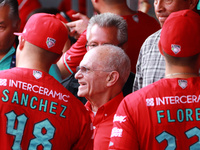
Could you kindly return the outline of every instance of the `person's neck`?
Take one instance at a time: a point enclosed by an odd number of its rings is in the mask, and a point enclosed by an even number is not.
[[[183,72],[175,72],[177,73],[173,73],[167,74],[166,73],[165,78],[185,78],[196,77],[199,75],[195,73]]]
[[[196,69],[186,68],[176,68],[178,67],[169,69],[166,68],[165,74],[165,78],[184,78],[197,77],[199,76],[198,69],[194,70]]]
[[[119,92],[113,93],[115,92],[109,93],[111,92],[104,92],[104,93],[97,95],[94,96],[89,98],[85,98],[91,103],[91,107],[92,111],[97,112],[99,108],[108,102],[112,99],[119,94]]]
[[[97,112],[100,107],[107,103],[110,99],[108,95],[107,94],[103,94],[101,95],[96,95],[92,97],[88,98],[86,97],[87,100],[91,103],[91,107],[92,111]]]
[[[19,62],[16,64],[16,67],[25,68],[34,69],[46,72],[47,74],[49,71],[50,66],[46,66],[43,64],[39,62],[35,61],[29,61],[31,60],[27,61]]]

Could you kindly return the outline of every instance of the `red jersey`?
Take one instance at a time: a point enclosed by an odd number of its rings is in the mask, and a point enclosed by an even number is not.
[[[182,79],[178,78],[170,79],[162,79],[127,96],[124,99],[120,105],[114,117],[110,145],[109,149],[119,149],[128,150],[132,149],[139,150],[146,150],[175,149],[179,150],[198,149],[200,148],[199,144],[200,134],[200,92],[198,89],[200,86],[200,77],[192,77],[194,78]]]
[[[86,35],[86,29],[80,36],[76,43],[75,43],[71,46],[69,50],[68,50],[62,55],[62,59],[65,66],[68,72],[72,74],[72,73],[76,73],[76,67],[79,66],[80,63],[83,58],[83,57],[87,51],[85,46],[87,42]]]
[[[72,0],[62,0],[62,1],[59,6],[58,9],[61,11],[65,11],[63,12],[68,11],[72,9]],[[86,14],[86,6],[87,8],[86,4],[86,0],[78,0],[78,6],[79,10],[76,10],[79,12],[83,14]]]
[[[114,98],[98,109],[98,110],[95,116],[91,109],[91,105],[89,101],[85,104],[87,109],[90,111],[90,115],[93,123],[94,135],[94,150],[107,150],[108,148],[109,142],[110,140],[110,136],[113,124],[113,118],[119,105],[123,98],[123,94],[121,93]]]
[[[19,7],[18,5],[19,13],[19,14],[21,21],[20,31],[23,31],[23,29],[25,25],[29,15],[31,12],[39,8],[41,8],[41,5],[39,0],[17,0],[18,2]]]
[[[131,70],[134,74],[136,71],[136,64],[140,49],[143,43],[148,36],[160,29],[160,26],[158,22],[152,17],[146,14],[139,11],[137,13],[132,15],[122,16],[126,21],[128,25],[128,42],[126,52],[129,57],[131,61]],[[85,46],[87,42],[86,37],[86,30],[79,38],[76,43],[72,45],[70,49],[63,55],[62,59],[65,66],[69,73],[74,73],[76,72],[76,68],[79,64],[86,52],[87,52]]]
[[[126,52],[129,57],[131,61],[131,71],[134,73],[136,73],[136,65],[140,49],[144,41],[145,41],[147,37],[155,32],[160,29],[160,26],[158,22],[152,17],[140,11],[136,12],[138,13],[132,15],[122,16],[126,21],[128,26],[128,42],[126,50]]]
[[[0,148],[1,150],[16,149],[46,149],[63,150],[61,149],[69,150],[74,149],[79,150],[86,149],[92,149],[92,139],[91,120],[88,112],[82,103],[78,100],[55,79],[47,73],[37,70],[22,68],[14,68],[0,72],[0,119],[0,136],[1,143]]]

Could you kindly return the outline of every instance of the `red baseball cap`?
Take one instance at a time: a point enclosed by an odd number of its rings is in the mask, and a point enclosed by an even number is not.
[[[191,10],[182,10],[180,11],[171,13],[167,19],[166,20],[162,28],[159,44],[160,45],[162,49],[160,49],[161,54],[163,54],[163,51],[168,54],[175,57],[189,57],[198,54],[200,51],[200,17],[198,14]]]
[[[27,22],[22,33],[14,33],[15,35],[19,35],[21,36],[27,41],[39,47],[44,49],[58,54],[62,54],[62,51],[66,42],[68,38],[68,31],[64,24],[57,18],[56,17],[55,15],[43,13],[39,13],[32,15]]]

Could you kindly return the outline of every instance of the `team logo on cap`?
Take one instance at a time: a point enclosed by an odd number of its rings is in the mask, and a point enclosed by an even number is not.
[[[187,80],[178,80],[178,83],[181,88],[184,89],[186,88],[188,84],[187,85]]]
[[[42,72],[35,70],[33,70],[33,76],[37,79],[41,78],[42,76]]]
[[[54,46],[55,46],[56,40],[52,38],[49,38],[48,36],[46,43],[48,48],[50,48]]]
[[[180,45],[172,44],[171,46],[171,50],[176,54],[178,54],[181,50],[181,46]]]

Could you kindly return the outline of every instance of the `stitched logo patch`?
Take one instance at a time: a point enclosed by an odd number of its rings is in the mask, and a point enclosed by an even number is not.
[[[171,50],[175,53],[173,54],[178,54],[181,50],[181,46],[180,45],[172,44],[171,46]]]
[[[33,76],[37,79],[41,78],[42,76],[42,72],[34,70],[33,71]]]
[[[154,99],[153,98],[149,98],[147,99],[146,100],[146,105],[149,106],[154,106],[155,104],[154,103]]]
[[[55,46],[56,40],[52,38],[49,38],[48,36],[46,43],[48,48],[50,48],[54,46]]]
[[[134,21],[138,23],[139,21],[138,15],[135,15],[132,17]]]
[[[188,84],[187,85],[187,80],[178,80],[178,83],[181,88],[184,89],[186,88]]]

